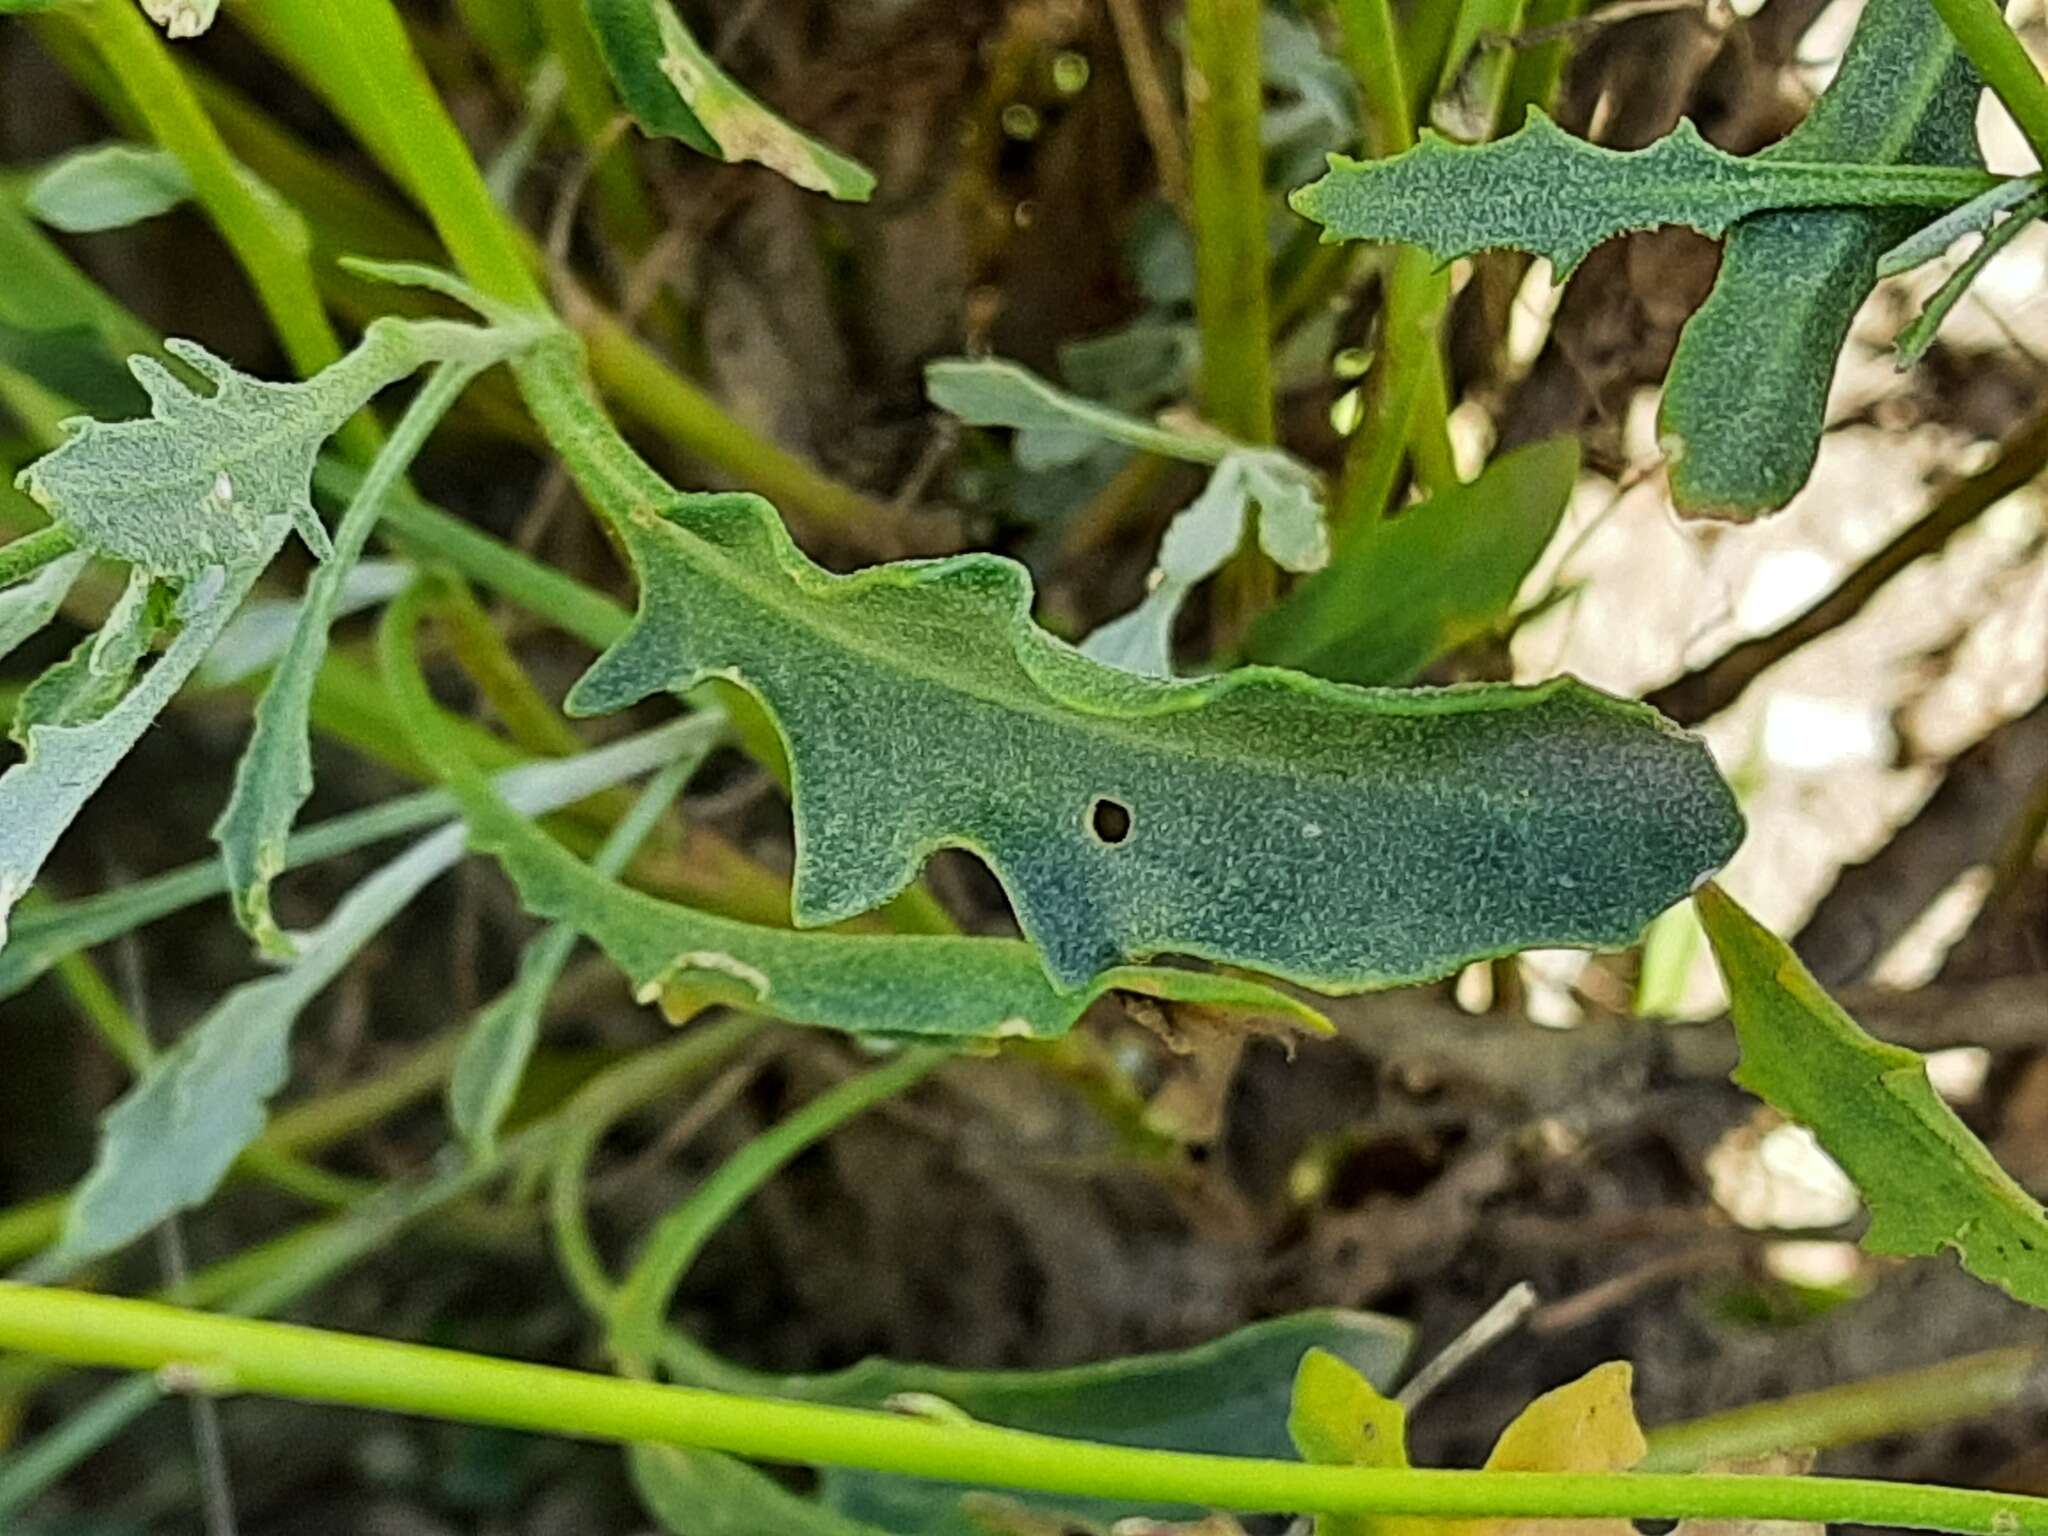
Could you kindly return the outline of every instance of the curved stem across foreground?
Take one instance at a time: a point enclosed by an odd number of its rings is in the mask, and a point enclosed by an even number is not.
[[[1857,1522],[1991,1536],[2048,1535],[2048,1499],[1882,1481],[1781,1476],[1393,1471],[1134,1449],[1004,1429],[638,1382],[421,1346],[55,1289],[0,1283],[0,1347],[115,1368],[153,1370],[177,1367],[179,1384],[214,1391],[244,1391],[603,1440],[664,1443],[775,1461],[844,1466],[969,1484],[1237,1510],[1459,1517],[1704,1518]]]

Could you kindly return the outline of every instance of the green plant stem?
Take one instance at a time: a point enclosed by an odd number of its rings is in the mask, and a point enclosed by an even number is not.
[[[343,348],[326,314],[307,253],[289,245],[257,197],[156,29],[127,0],[90,0],[70,14],[158,143],[178,159],[192,183],[195,196],[243,267],[294,368],[307,377],[341,357]],[[366,457],[375,447],[374,422],[361,415],[338,436],[345,452]]]
[[[1442,382],[1438,328],[1449,297],[1449,272],[1437,269],[1427,253],[1413,247],[1401,247],[1387,280],[1379,354],[1367,385],[1367,411],[1351,441],[1339,492],[1332,534],[1340,548],[1383,518],[1398,481],[1431,372]],[[1435,424],[1440,437],[1442,422],[1440,413]]]
[[[665,1318],[674,1290],[713,1234],[766,1183],[800,1153],[855,1118],[923,1080],[955,1054],[942,1048],[910,1049],[890,1063],[843,1082],[747,1142],[695,1191],[656,1225],[618,1291],[610,1312],[613,1353],[644,1373],[658,1351]]]
[[[50,526],[0,545],[0,590],[22,582],[39,570],[76,548],[75,537],[62,526]]]
[[[85,1364],[148,1371],[180,1366],[180,1379],[204,1391],[247,1392],[608,1441],[671,1444],[766,1460],[846,1467],[975,1485],[1241,1510],[1455,1517],[1793,1520],[1851,1522],[1993,1536],[2035,1536],[2048,1530],[2048,1499],[1905,1483],[1801,1476],[1383,1470],[1120,1447],[975,1424],[939,1423],[888,1412],[766,1399],[635,1381],[303,1327],[61,1290],[0,1283],[0,1346]]]
[[[1361,92],[1368,150],[1375,157],[1390,157],[1411,147],[1417,142],[1409,86],[1405,75],[1398,32],[1388,0],[1336,0],[1344,60]]]
[[[1196,266],[1195,312],[1200,338],[1199,400],[1205,418],[1244,443],[1265,444],[1274,441],[1268,281],[1268,215],[1263,171],[1260,0],[1190,0],[1187,9],[1186,95],[1189,115],[1191,205]],[[1219,580],[1219,640],[1227,643],[1277,596],[1277,572],[1248,527],[1244,544]]]
[[[1432,492],[1457,482],[1446,426],[1450,398],[1438,336],[1449,298],[1449,279],[1421,252],[1406,247],[1397,252],[1384,281],[1379,359],[1367,389],[1367,409],[1352,439],[1336,511],[1335,530],[1340,541],[1383,517],[1405,455],[1412,452],[1418,477]],[[1342,55],[1366,102],[1367,149],[1378,158],[1400,153],[1416,144],[1414,111],[1397,29],[1388,0],[1338,0]]]
[[[1197,285],[1195,306],[1201,341],[1200,397],[1205,418],[1244,443],[1271,443],[1274,417],[1268,346],[1267,219],[1261,139],[1260,7],[1257,0],[1192,0],[1188,8],[1187,94],[1190,114],[1191,174]]]
[[[503,276],[507,260],[537,265],[540,254],[492,201],[473,160],[415,59],[387,0],[270,0],[242,12],[241,22],[327,100],[425,210],[463,274],[487,293],[497,293],[484,274]],[[595,374],[626,413],[689,453],[719,466],[813,525],[886,541],[900,536],[903,519],[893,509],[832,478],[733,419],[702,390],[683,378],[634,337],[619,319],[580,297],[567,317],[584,337]]]
[[[2048,166],[2048,84],[1994,0],[1931,0],[1932,6],[1984,80],[2010,112],[2042,166]]]
[[[2037,1382],[2045,1360],[2041,1348],[2024,1346],[1982,1352],[1934,1365],[1752,1405],[1654,1429],[1648,1433],[1649,1453],[1641,1468],[1647,1471],[1682,1471],[1718,1461],[1755,1457],[1790,1449],[1820,1450],[1920,1430],[1943,1423],[2012,1409]]]
[[[621,112],[580,0],[536,0],[536,10],[547,45],[563,71],[563,105],[576,137],[586,151],[596,157],[590,167],[591,184],[608,229],[629,255],[644,252],[656,234],[656,224],[633,162],[615,131]]]

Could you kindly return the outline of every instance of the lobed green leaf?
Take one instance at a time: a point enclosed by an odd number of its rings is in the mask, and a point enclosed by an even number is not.
[[[1862,1243],[1872,1252],[1921,1256],[1952,1248],[1967,1270],[2033,1306],[2048,1307],[2048,1214],[2007,1174],[1928,1082],[1924,1059],[1910,1050],[1873,1039],[1823,990],[1786,944],[1711,883],[1697,897],[1698,909],[1728,987],[1741,1055],[1735,1081],[1810,1130],[1854,1182],[1872,1215]]]
[[[1761,214],[1738,225],[1727,244],[1714,289],[1685,327],[1668,375],[1659,418],[1674,498],[1683,512],[1748,518],[1782,507],[1806,482],[1817,454],[1833,372],[1853,317],[1874,287],[1878,260],[1921,222],[1910,210],[1874,209],[1799,209]],[[1835,77],[1798,128],[1756,158],[1760,160],[1980,167],[1974,120],[1982,85],[1927,0],[1869,0]]]
[[[586,15],[622,100],[644,130],[680,140],[703,153],[728,162],[752,161],[773,170],[799,186],[842,200],[867,201],[876,179],[864,166],[800,132],[760,103],[727,75],[687,28],[669,0],[584,0]]]
[[[666,485],[586,405],[572,349],[551,344],[521,359],[522,384],[547,410],[571,467],[607,510],[640,579],[636,622],[571,691],[571,711],[598,715],[718,677],[751,691],[775,719],[791,759],[797,844],[793,914],[803,927],[835,922],[886,902],[938,847],[967,847],[991,865],[1061,990],[1080,988],[1113,964],[1173,952],[1254,968],[1331,991],[1444,975],[1466,961],[1538,945],[1621,945],[1731,854],[1742,822],[1704,747],[1647,710],[1564,679],[1535,688],[1488,686],[1406,693],[1360,690],[1260,667],[1186,683],[1140,677],[1090,661],[1032,624],[1030,578],[1015,562],[985,555],[887,565],[837,577],[802,556],[767,503],[744,495],[682,495]]]
[[[1644,150],[1614,151],[1569,134],[1533,106],[1524,125],[1505,139],[1466,147],[1427,131],[1417,146],[1395,157],[1362,161],[1332,155],[1330,172],[1289,198],[1294,209],[1325,227],[1325,239],[1400,242],[1423,247],[1441,262],[1494,249],[1512,249],[1548,259],[1561,282],[1598,244],[1632,231],[1680,223],[1717,239],[1742,220],[1773,210],[1827,208],[1941,209],[1974,198],[1998,183],[1986,173],[1965,168],[1796,160],[1785,157],[1737,157],[1707,144],[1689,119]]]

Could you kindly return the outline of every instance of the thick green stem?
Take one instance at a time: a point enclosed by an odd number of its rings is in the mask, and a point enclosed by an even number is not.
[[[1397,29],[1388,0],[1336,0],[1343,57],[1361,91],[1368,149],[1375,158],[1400,154],[1417,142],[1409,87],[1404,70]]]
[[[1268,281],[1268,213],[1263,171],[1260,0],[1188,0],[1185,92],[1189,110],[1191,194],[1196,265],[1196,312],[1201,352],[1199,395],[1204,417],[1240,441],[1263,444],[1274,440]],[[1219,643],[1228,644],[1277,595],[1277,573],[1248,527],[1244,544],[1220,581],[1217,635]]]
[[[670,1444],[765,1460],[848,1467],[972,1485],[1238,1510],[1472,1518],[1494,1517],[1836,1521],[1999,1536],[2048,1534],[2048,1499],[1882,1481],[1799,1476],[1383,1470],[1130,1448],[974,1424],[940,1423],[893,1413],[752,1397],[654,1384],[271,1322],[217,1316],[159,1304],[0,1283],[0,1346],[92,1365],[153,1372],[178,1366],[180,1380],[206,1390],[256,1393],[607,1441]]]
[[[1400,249],[1386,285],[1379,353],[1366,386],[1367,410],[1351,440],[1333,530],[1340,544],[1357,536],[1384,517],[1411,441],[1411,432],[1431,374],[1441,380],[1438,326],[1449,296],[1449,272],[1436,269],[1431,256],[1415,247]],[[1441,436],[1441,414],[1434,425]]]
[[[1931,0],[1933,7],[1979,73],[2009,111],[2042,165],[2048,166],[2048,84],[1994,0]]]

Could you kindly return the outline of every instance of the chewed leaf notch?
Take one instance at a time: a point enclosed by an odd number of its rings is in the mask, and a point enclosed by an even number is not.
[[[1398,692],[1352,688],[1262,667],[1189,682],[1142,677],[1091,661],[1032,623],[1030,577],[1016,562],[988,555],[886,565],[836,577],[801,555],[766,502],[744,495],[681,495],[637,465],[632,476],[593,477],[640,579],[640,608],[632,628],[572,690],[572,711],[598,715],[714,677],[740,683],[767,706],[790,754],[797,842],[793,915],[804,926],[831,923],[885,903],[937,848],[965,847],[990,864],[1061,989],[1074,990],[1111,965],[1172,953],[1240,965],[1336,992],[1435,977],[1467,961],[1538,945],[1622,945],[1733,853],[1742,821],[1705,748],[1648,710],[1571,682]],[[529,390],[557,387],[534,371],[575,365],[566,349],[540,348],[520,365]],[[1091,808],[1107,799],[1129,813],[1120,841],[1099,835]]]

